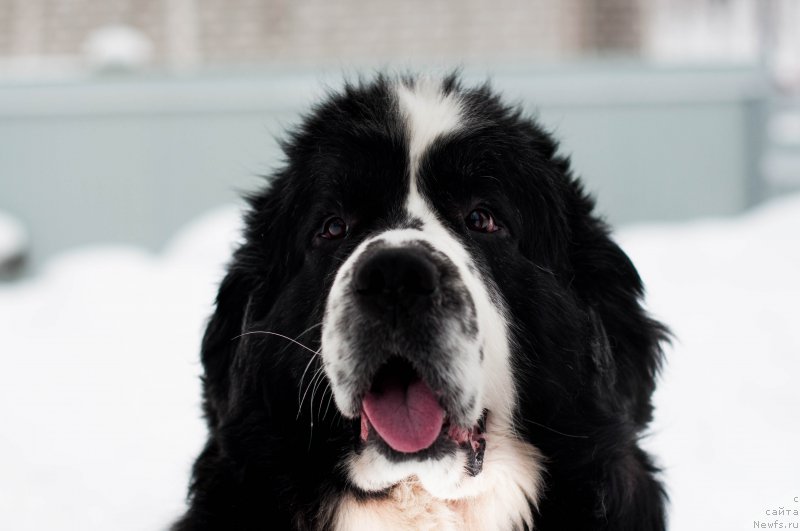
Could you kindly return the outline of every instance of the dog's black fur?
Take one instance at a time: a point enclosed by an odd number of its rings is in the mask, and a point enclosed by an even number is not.
[[[652,460],[637,444],[651,417],[651,395],[661,358],[659,343],[667,336],[664,328],[646,315],[641,305],[642,283],[631,261],[609,236],[609,228],[593,213],[594,203],[570,172],[568,160],[556,153],[557,144],[539,125],[502,101],[488,86],[465,88],[453,76],[444,82],[443,91],[456,91],[480,126],[434,145],[424,160],[428,177],[422,189],[485,272],[492,277],[508,309],[518,398],[517,431],[545,455],[544,489],[534,513],[535,530],[578,530],[657,531],[665,528],[665,495]],[[334,510],[323,502],[349,490],[361,498],[382,495],[362,492],[349,483],[340,462],[358,437],[358,426],[340,416],[324,381],[303,395],[320,365],[303,346],[261,331],[276,331],[317,351],[326,296],[339,265],[366,235],[407,222],[399,211],[408,186],[408,158],[403,129],[392,102],[393,79],[382,77],[348,86],[316,107],[283,145],[287,161],[263,190],[250,197],[244,237],[219,288],[216,309],[202,341],[204,407],[209,429],[208,442],[194,465],[189,508],[174,530],[219,529],[328,529]],[[461,193],[491,202],[507,228],[503,237],[471,234],[464,228]],[[334,242],[315,239],[323,218],[334,207],[358,222],[344,240]]]

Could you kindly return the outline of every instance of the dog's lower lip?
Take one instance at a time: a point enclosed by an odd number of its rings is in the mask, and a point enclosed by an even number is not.
[[[451,423],[449,419],[445,419],[437,438],[441,437],[443,433],[459,447],[467,452],[467,471],[473,476],[479,474],[482,468],[483,460],[483,454],[485,450],[485,434],[488,410],[484,410],[483,414],[472,427],[465,427]],[[368,418],[362,411],[360,418],[360,441],[363,445],[368,441],[370,434],[374,432],[376,438],[383,440],[378,432],[371,425]],[[405,452],[412,456],[415,452],[411,453]]]

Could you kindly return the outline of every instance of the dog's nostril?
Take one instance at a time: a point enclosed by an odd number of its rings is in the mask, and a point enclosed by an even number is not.
[[[423,295],[431,294],[435,289],[435,283],[434,285],[435,276],[431,274],[426,274],[429,272],[422,273],[418,270],[408,270],[405,275],[401,283],[402,287],[411,292]]]
[[[362,282],[358,282],[357,289],[359,292],[364,294],[375,293],[375,294],[383,292],[386,288],[386,283],[382,270],[375,268],[366,271]]]
[[[419,299],[432,295],[437,290],[439,274],[435,265],[422,251],[415,249],[400,248],[396,249],[385,249],[369,255],[362,260],[354,273],[354,286],[357,293],[366,298],[379,300],[384,303],[409,305]]]

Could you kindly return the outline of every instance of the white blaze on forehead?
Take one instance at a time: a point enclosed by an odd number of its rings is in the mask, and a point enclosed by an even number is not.
[[[457,131],[461,126],[462,105],[460,99],[452,92],[444,94],[441,80],[422,78],[416,80],[412,87],[400,83],[397,88],[397,93],[401,114],[405,122],[407,130],[412,179],[412,186],[416,186],[415,179],[416,168],[421,157],[437,138]]]
[[[441,79],[423,78],[416,79],[413,85],[399,84],[397,90],[400,112],[405,122],[409,154],[409,172],[410,176],[409,191],[406,201],[406,211],[428,225],[432,224],[442,229],[435,213],[419,192],[418,181],[419,163],[425,153],[437,139],[456,132],[463,127],[462,110],[462,101],[453,90],[448,95],[444,93]]]
[[[410,173],[410,183],[405,207],[408,214],[422,222],[421,231],[411,231],[415,238],[426,239],[453,262],[475,303],[479,333],[478,340],[482,345],[485,357],[482,367],[485,376],[476,383],[483,407],[491,409],[495,418],[502,419],[501,423],[510,425],[516,399],[510,357],[510,347],[508,339],[508,327],[501,301],[492,295],[485,279],[478,277],[473,259],[460,241],[445,227],[430,202],[423,197],[417,184],[420,159],[437,139],[456,133],[465,126],[463,103],[455,92],[443,94],[441,81],[423,79],[417,81],[412,88],[401,84],[397,90],[401,113],[406,121],[409,147]]]

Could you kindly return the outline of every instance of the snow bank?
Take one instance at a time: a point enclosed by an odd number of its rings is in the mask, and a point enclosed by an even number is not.
[[[36,278],[0,286],[0,529],[152,530],[162,528],[181,511],[190,464],[203,442],[204,430],[199,411],[199,340],[224,265],[237,234],[238,214],[234,207],[212,213],[185,229],[158,257],[130,247],[82,248],[54,259]],[[650,311],[670,325],[676,337],[657,396],[657,413],[652,435],[644,443],[661,458],[673,500],[672,529],[748,529],[771,508],[789,507],[800,493],[800,428],[796,420],[800,407],[800,316],[796,306],[800,296],[800,196],[771,204],[743,218],[630,228],[618,236],[648,284]]]
[[[775,517],[766,515],[767,509],[800,508],[793,500],[800,495],[800,277],[800,195],[773,202],[739,219],[702,221],[683,224],[640,227],[621,231],[620,241],[637,266],[648,288],[648,305],[652,312],[670,326],[676,339],[667,352],[667,364],[656,397],[656,419],[648,445],[659,457],[665,471],[672,503],[671,528],[676,530],[753,529],[754,521],[775,522]],[[784,521],[800,525],[800,516]]]
[[[79,249],[54,259],[35,279],[0,286],[0,530],[151,530],[163,528],[182,511],[190,463],[201,447],[204,435],[199,406],[199,344],[201,333],[236,232],[237,209],[227,208],[205,217],[178,235],[160,257],[133,248],[105,247]]]

